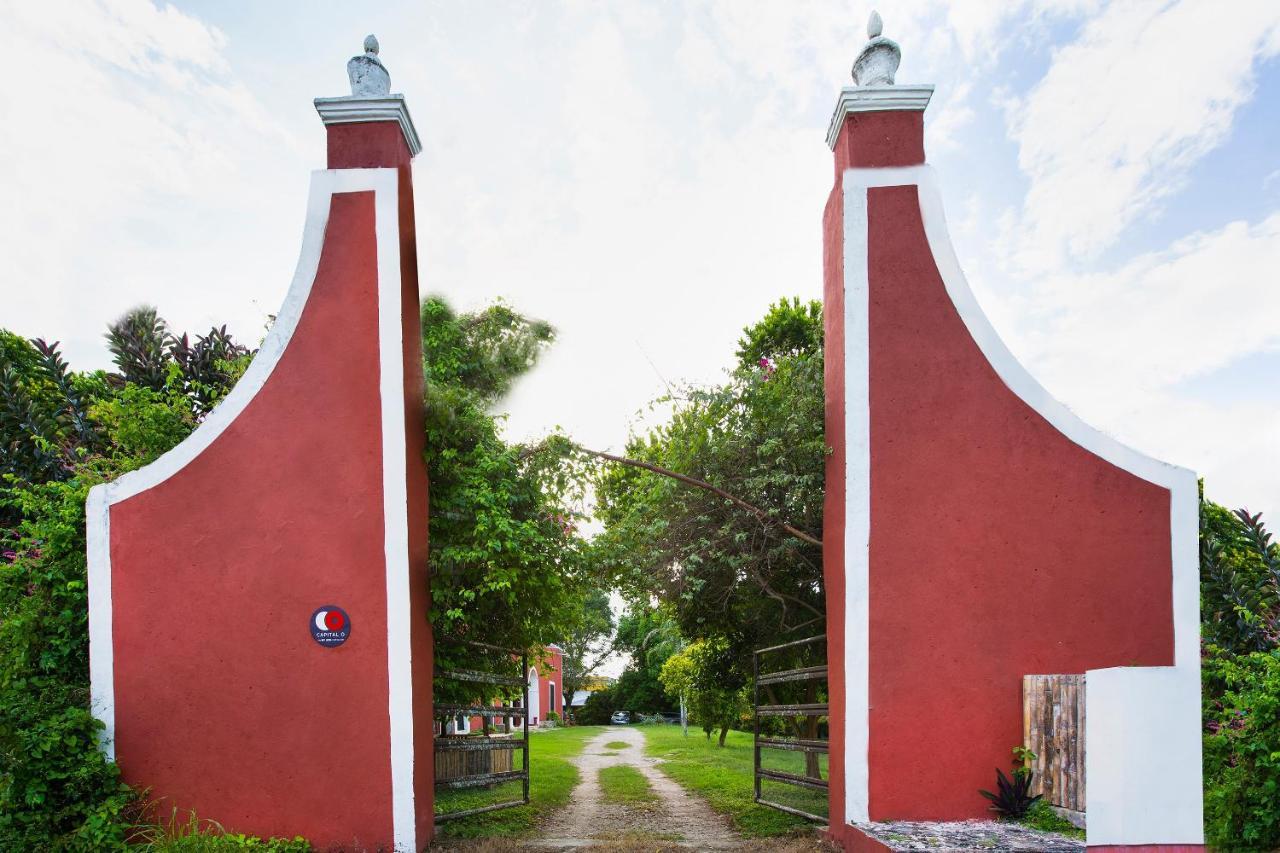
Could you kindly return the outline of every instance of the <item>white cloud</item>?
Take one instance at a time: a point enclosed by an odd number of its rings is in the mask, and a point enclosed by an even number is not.
[[[1193,0],[1140,0],[1113,4],[1086,25],[1078,40],[1055,51],[1048,73],[1025,97],[1014,99],[1008,106],[1010,133],[1019,146],[1019,165],[1032,181],[1018,228],[1010,236],[1016,243],[1015,261],[1024,269],[1037,271],[1092,257],[1115,242],[1136,217],[1150,213],[1182,187],[1191,166],[1228,137],[1236,111],[1252,97],[1257,62],[1280,51],[1280,5],[1271,0],[1242,0],[1227,6]]]
[[[1140,256],[1114,270],[1089,274],[1052,276],[1034,292],[1038,310],[1049,316],[1039,328],[1038,348],[1032,345],[1032,357],[1050,380],[1070,382],[1078,392],[1095,385],[1118,386],[1141,384],[1162,388],[1219,369],[1251,353],[1280,343],[1280,215],[1279,211],[1253,226],[1235,221],[1213,232],[1192,234],[1160,252]]]
[[[998,304],[996,312],[1016,349],[1056,397],[1066,402],[1087,421],[1152,456],[1192,468],[1205,478],[1209,495],[1215,499],[1272,513],[1280,508],[1280,490],[1275,481],[1275,462],[1280,459],[1280,405],[1270,393],[1245,401],[1209,403],[1184,387],[1186,380],[1228,369],[1246,356],[1280,347],[1280,221],[1279,211],[1254,225],[1236,221],[1213,231],[1191,235],[1162,251],[1137,257],[1111,270],[1088,273],[1056,273],[1012,303]],[[1259,389],[1270,388],[1273,377],[1258,376]]]
[[[105,365],[100,338],[106,321],[138,302],[154,302],[174,324],[197,332],[215,321],[229,322],[252,339],[284,286],[254,306],[260,272],[252,268],[266,254],[276,257],[284,282],[296,248],[267,246],[245,213],[280,217],[298,205],[266,193],[262,174],[298,157],[298,146],[231,74],[223,53],[227,40],[221,32],[169,6],[123,2],[12,4],[0,28],[0,50],[9,66],[26,72],[0,89],[0,114],[4,114],[0,179],[9,202],[0,211],[0,230],[5,234],[4,325],[22,333],[62,339],[72,364],[83,367]],[[223,295],[222,305],[211,305],[210,293]]]

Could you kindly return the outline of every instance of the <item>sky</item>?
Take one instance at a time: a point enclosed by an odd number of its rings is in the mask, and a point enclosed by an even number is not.
[[[821,297],[821,213],[833,179],[826,124],[864,38],[870,3],[817,0],[669,2],[203,2],[0,0],[0,53],[9,69],[0,93],[0,327],[61,342],[73,367],[109,367],[102,334],[108,322],[138,303],[154,303],[175,329],[202,332],[215,323],[254,343],[281,302],[297,261],[310,170],[324,167],[324,132],[311,98],[349,93],[344,63],[375,32],[395,92],[404,92],[424,147],[414,170],[422,289],[470,309],[500,298],[557,326],[558,343],[506,403],[511,438],[533,438],[559,425],[590,447],[618,449],[668,381],[714,382],[731,363],[738,334],[780,296]],[[1147,454],[1197,470],[1211,499],[1280,517],[1280,3],[1270,0],[1139,0],[1107,4],[1093,0],[906,0],[880,3],[886,33],[903,47],[898,82],[936,85],[926,117],[926,153],[939,174],[953,239],[973,289],[1002,337],[1045,387],[1093,425]]]

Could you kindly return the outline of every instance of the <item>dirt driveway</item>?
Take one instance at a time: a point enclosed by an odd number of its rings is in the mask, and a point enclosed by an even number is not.
[[[491,838],[480,841],[448,845],[448,849],[482,853],[499,853],[516,850],[561,851],[619,851],[655,853],[678,850],[726,850],[788,853],[835,849],[811,839],[780,839],[744,840],[731,826],[726,818],[715,813],[705,802],[681,788],[657,769],[658,760],[644,756],[644,737],[640,729],[615,725],[588,741],[579,757],[571,759],[581,774],[567,807],[548,818],[539,837],[523,840]],[[622,764],[630,765],[644,775],[658,799],[651,803],[631,805],[604,801],[598,775],[600,769]],[[627,747],[607,748],[608,742],[626,742]]]

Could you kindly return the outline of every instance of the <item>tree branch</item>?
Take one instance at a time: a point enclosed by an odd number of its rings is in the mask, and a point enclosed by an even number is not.
[[[773,523],[765,510],[702,480],[670,470],[654,464],[586,448],[573,443],[574,448],[583,453],[616,463],[645,470],[674,479],[689,486],[710,492],[730,502],[752,514],[763,524],[767,525]],[[802,531],[786,522],[779,522],[780,527],[792,536],[815,546],[822,547],[822,541]]]

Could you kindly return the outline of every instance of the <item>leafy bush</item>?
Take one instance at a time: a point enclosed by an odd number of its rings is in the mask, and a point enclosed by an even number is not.
[[[1280,644],[1280,551],[1259,515],[1240,508],[1232,512],[1212,502],[1202,500],[1200,515],[1201,608],[1204,639],[1223,650],[1240,654],[1277,649]]]
[[[114,373],[72,374],[54,344],[25,340],[0,329],[0,563],[0,797],[0,850],[119,850],[138,818],[136,798],[98,747],[101,726],[89,708],[85,502],[90,487],[151,461],[187,436],[204,410],[227,392],[248,361],[247,353],[219,330],[217,344],[196,344],[186,356],[156,355],[154,341],[139,345],[131,338],[164,322],[144,311],[132,325],[124,322],[111,344],[119,365],[128,363],[152,384],[142,386]],[[122,356],[127,346],[138,364]]]
[[[575,723],[579,725],[607,725],[615,708],[615,698],[611,689],[605,689],[591,693],[582,707],[575,712]]]
[[[1204,662],[1206,732],[1204,741],[1206,834],[1210,842],[1222,850],[1270,850],[1280,848],[1280,651],[1233,656],[1216,647],[1208,647]]]

